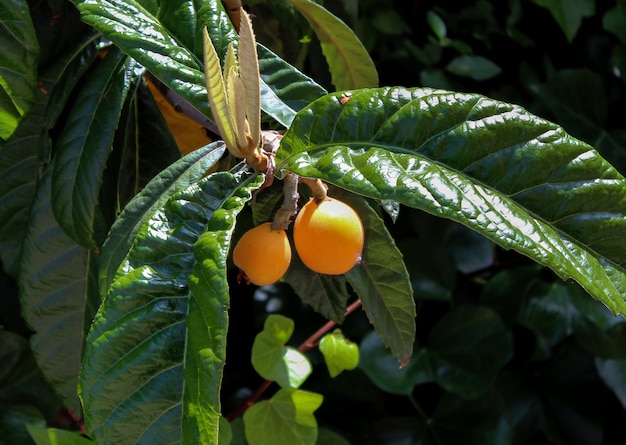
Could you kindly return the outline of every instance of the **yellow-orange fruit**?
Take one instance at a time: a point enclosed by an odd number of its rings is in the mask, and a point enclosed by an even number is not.
[[[294,245],[302,262],[310,269],[322,274],[333,275],[343,274],[350,270],[360,260],[364,243],[364,230],[362,222],[358,214],[350,206],[339,200],[330,197],[318,203],[313,199],[304,205],[298,214],[294,223]]]
[[[245,275],[250,282],[260,286],[268,285],[277,281],[284,275],[288,268],[291,260],[291,248],[285,231],[281,229],[275,230],[271,228],[272,222],[267,222],[253,228],[246,232],[239,240],[233,251],[233,260],[235,264]]]

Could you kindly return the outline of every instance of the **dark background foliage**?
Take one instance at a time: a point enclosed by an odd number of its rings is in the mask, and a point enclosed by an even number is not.
[[[554,275],[515,253],[502,251],[483,238],[457,224],[404,208],[396,221],[386,221],[407,262],[418,308],[417,339],[413,361],[403,372],[374,339],[365,315],[357,311],[340,326],[346,336],[361,345],[361,367],[331,380],[316,349],[308,353],[316,369],[303,388],[324,394],[325,399],[316,416],[328,439],[319,443],[344,444],[327,431],[331,430],[353,444],[621,444],[626,442],[626,351],[626,325],[572,283],[562,283]],[[381,85],[426,86],[476,93],[521,105],[535,114],[562,125],[569,133],[593,145],[624,174],[626,166],[625,84],[621,74],[626,68],[625,37],[607,26],[607,19],[622,2],[602,1],[561,2],[580,18],[580,23],[561,23],[547,4],[558,10],[559,2],[520,0],[436,1],[344,0],[325,4],[356,31],[378,67]],[[8,274],[0,275],[0,335],[0,444],[30,443],[20,426],[25,422],[74,429],[77,424],[52,393],[34,366],[28,343],[29,331],[21,318],[17,285]],[[326,321],[301,302],[286,284],[260,289],[238,282],[236,270],[230,269],[231,319],[223,392],[224,414],[234,411],[262,381],[250,366],[250,348],[268,313],[279,313],[294,319],[297,328],[290,343],[299,344]],[[258,40],[332,90],[324,59],[305,20],[279,0],[256,0],[243,3],[254,16]],[[89,32],[70,3],[31,1],[33,18],[42,46],[40,65],[43,70],[76,35]],[[65,32],[48,34],[59,10]],[[252,224],[252,211],[243,214],[237,231]],[[241,429],[240,420],[233,423],[236,438]],[[163,166],[168,165],[170,153],[162,153]]]

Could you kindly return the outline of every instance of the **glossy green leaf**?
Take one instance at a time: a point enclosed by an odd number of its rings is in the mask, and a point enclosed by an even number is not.
[[[357,344],[347,339],[340,330],[336,330],[332,333],[326,334],[320,341],[319,348],[324,357],[324,359],[331,377],[335,377],[345,370],[353,370],[358,366],[359,360],[359,350]]]
[[[224,142],[218,141],[194,151],[177,161],[153,178],[128,204],[120,214],[113,225],[102,248],[100,272],[100,291],[102,295],[106,294],[117,270],[130,250],[136,236],[143,225],[173,194],[186,188],[200,179],[213,164],[218,161],[225,151]]]
[[[3,43],[0,48],[0,139],[7,140],[15,131],[24,115],[29,111],[34,104],[37,86],[37,63],[39,52],[39,46],[31,18],[29,4],[24,0],[7,0],[0,3],[0,39]]]
[[[276,158],[278,168],[304,176],[320,178],[356,193],[378,199],[391,199],[464,224],[506,249],[513,249],[552,269],[563,279],[572,278],[616,313],[626,313],[626,273],[626,253],[620,240],[626,233],[626,180],[590,146],[569,136],[559,126],[532,115],[522,108],[476,95],[426,89],[384,88],[356,91],[345,105],[341,103],[339,94],[325,96],[301,111],[284,137]]]
[[[400,252],[380,216],[363,199],[345,194],[338,194],[339,198],[344,200],[356,209],[362,219],[365,229],[365,243],[362,254],[361,262],[345,274],[348,281],[361,300],[363,309],[386,345],[403,365],[408,361],[412,353],[415,336],[415,304],[409,275]]]
[[[103,173],[105,169],[124,102],[133,82],[135,82],[142,68],[117,50],[112,49],[97,68],[79,93],[78,99],[73,105],[57,144],[57,152],[52,183],[53,210],[59,223],[70,237],[83,246],[93,248],[100,246],[103,240],[94,227],[99,223],[99,204],[98,200]]]
[[[244,422],[246,439],[250,445],[273,445],[281,443],[287,444],[314,445],[317,439],[317,421],[312,413],[319,408],[323,400],[323,396],[315,393],[289,388],[282,388],[271,399],[260,402],[249,408],[244,415]]]
[[[368,53],[354,33],[346,24],[322,6],[310,0],[287,0],[293,5],[307,18],[318,38],[329,66],[333,84],[337,90],[373,87],[378,86],[378,75],[373,62]]]
[[[28,432],[37,445],[86,445],[93,444],[92,441],[82,436],[80,432],[76,432],[54,428],[44,428],[29,424],[27,427]]]
[[[219,265],[224,263],[229,247],[229,236],[235,217],[263,179],[261,175],[253,176],[223,172],[213,174],[175,194],[143,224],[105,299],[96,316],[88,337],[79,384],[79,394],[86,410],[85,423],[90,436],[97,442],[150,444],[157,443],[198,443],[199,437],[211,444],[217,442],[220,411],[218,395],[225,350],[228,298],[224,274]],[[203,373],[205,364],[212,367],[210,372]]]
[[[113,41],[122,50],[140,63],[166,85],[206,116],[211,116],[208,102],[202,65],[202,44],[201,29],[206,25],[218,55],[222,55],[229,42],[235,38],[233,29],[221,3],[215,0],[208,1],[196,11],[196,32],[194,48],[182,46],[168,28],[140,4],[132,0],[72,0],[79,10],[84,21],[97,29]],[[263,110],[287,128],[296,112],[283,102],[265,82],[261,82],[261,105]],[[186,21],[192,20],[193,11],[185,10]],[[181,41],[190,42],[190,35],[186,32]],[[177,25],[175,32],[182,32]]]
[[[360,345],[361,368],[377,386],[386,391],[398,394],[410,394],[417,383],[436,382],[448,391],[469,399],[485,393],[493,383],[502,366],[508,361],[512,353],[512,344],[508,331],[498,316],[486,307],[459,306],[442,317],[431,331],[424,345],[416,344],[413,357],[405,368],[400,369],[395,359],[384,349],[379,336],[375,333],[368,334]]]
[[[306,356],[296,349],[285,345],[292,335],[294,328],[294,322],[289,318],[275,314],[270,314],[265,321],[263,330],[257,334],[253,343],[251,361],[254,368],[263,378],[277,382],[283,388],[299,388],[312,372],[312,367]]]
[[[51,182],[52,170],[50,165],[39,184],[30,214],[30,224],[24,239],[19,278],[22,309],[24,318],[34,332],[31,338],[31,346],[39,366],[67,407],[80,414],[81,409],[77,394],[77,384],[83,350],[83,341],[99,302],[96,279],[97,269],[97,259],[95,254],[75,243],[56,222],[51,205]]]

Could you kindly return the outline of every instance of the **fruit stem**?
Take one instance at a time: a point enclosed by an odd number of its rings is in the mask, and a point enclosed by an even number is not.
[[[290,223],[291,217],[296,213],[297,207],[297,201],[299,197],[297,189],[299,177],[292,173],[287,173],[283,180],[283,202],[280,208],[275,215],[273,220],[272,227],[274,229],[287,229]]]
[[[326,200],[328,187],[324,182],[319,179],[301,177],[299,181],[307,185],[311,189],[313,198],[319,203],[320,202]]]

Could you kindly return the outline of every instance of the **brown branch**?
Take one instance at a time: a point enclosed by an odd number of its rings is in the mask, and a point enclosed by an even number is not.
[[[265,380],[249,397],[229,414],[226,418],[230,423],[245,412],[250,407],[255,404],[258,399],[274,382],[270,380]],[[333,321],[329,321],[303,342],[300,345],[297,349],[301,352],[305,352],[313,348],[318,346],[320,339],[334,327],[338,324]],[[357,300],[347,308],[344,314],[345,318],[361,306],[361,300]]]

